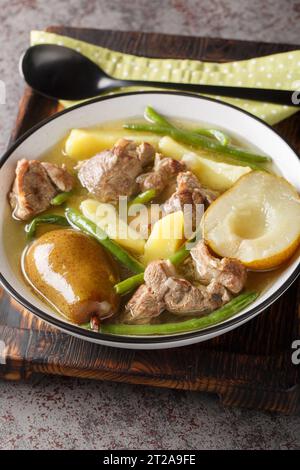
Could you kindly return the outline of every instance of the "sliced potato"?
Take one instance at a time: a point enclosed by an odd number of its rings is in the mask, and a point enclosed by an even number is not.
[[[139,142],[147,142],[151,144],[156,148],[158,147],[159,137],[153,134],[145,134],[130,132],[127,130],[116,130],[112,131],[103,129],[94,130],[82,129],[72,129],[65,143],[65,151],[66,155],[78,160],[89,158],[101,151],[113,147],[117,140],[121,138],[127,138]]]
[[[253,269],[261,270],[272,269],[283,263],[294,253],[300,242],[300,199],[296,190],[283,178],[265,172],[253,171],[243,177],[230,189],[213,202],[205,213],[202,220],[203,234],[204,238],[213,251],[223,257],[231,257],[239,259],[243,264]]]
[[[131,227],[123,220],[119,218],[116,208],[112,204],[99,202],[93,199],[86,199],[81,203],[80,208],[84,216],[88,218],[105,231],[110,238],[118,243],[125,248],[140,255],[144,253],[145,240],[141,237],[139,233]]]
[[[228,189],[242,176],[250,172],[252,168],[219,162],[204,157],[207,151],[203,150],[200,156],[200,151],[194,152],[187,148],[177,143],[172,138],[165,136],[159,142],[159,149],[164,155],[184,162],[187,166],[198,178],[202,184],[212,189],[220,191],[224,191]]]
[[[146,265],[153,260],[168,258],[178,250],[184,239],[184,218],[182,210],[174,213],[169,214],[157,221],[154,225],[150,235],[145,245],[144,256],[144,261]]]

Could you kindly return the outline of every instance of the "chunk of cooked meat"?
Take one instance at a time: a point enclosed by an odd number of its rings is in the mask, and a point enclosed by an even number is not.
[[[45,169],[51,181],[57,189],[63,192],[67,192],[71,191],[74,186],[75,181],[73,176],[66,170],[66,166],[64,165],[61,167],[55,164],[47,162],[40,162]]]
[[[21,220],[25,220],[34,215],[48,208],[49,202],[56,194],[55,188],[49,179],[46,171],[40,163],[40,162],[34,160],[30,161],[23,159],[18,161],[15,174],[16,174],[12,189],[9,195],[10,206],[12,207],[14,216]]]
[[[150,262],[145,271],[144,276],[145,284],[141,285],[126,306],[126,313],[123,321],[126,323],[147,323],[160,314],[164,310],[180,315],[187,315],[192,314],[200,316],[208,313],[220,307],[229,301],[231,297],[230,293],[221,283],[214,280],[207,286],[201,285],[196,286],[186,279],[178,277],[174,267],[169,261],[161,260]]]
[[[147,143],[143,143],[139,145],[132,141],[124,139],[120,139],[111,150],[104,151],[91,158],[80,163],[76,169],[79,169],[78,176],[82,185],[100,201],[104,202],[113,201],[117,201],[119,196],[130,196],[136,192],[138,188],[136,181],[137,176],[142,173],[144,167],[148,165],[153,160],[155,153],[154,147]]]
[[[47,209],[50,205],[51,200],[59,191],[63,187],[71,190],[74,182],[72,177],[66,170],[55,165],[49,164],[35,160],[29,160],[23,159],[18,161],[16,169],[16,174],[12,189],[9,195],[9,200],[15,217],[22,220],[26,220]]]
[[[171,277],[176,277],[176,271],[174,265],[170,261],[166,260],[157,260],[157,261],[149,263],[144,273],[144,278],[146,285],[150,286],[152,290],[156,294],[158,298],[163,298],[166,292],[169,288],[167,284],[167,280]]]
[[[192,191],[188,190],[180,191],[176,190],[176,191],[162,206],[162,210],[165,215],[171,213],[176,212],[179,210],[183,210],[185,205],[190,204],[194,208],[197,204],[202,205],[204,204],[204,200],[201,193],[197,189]]]
[[[174,212],[179,210],[183,210],[184,205],[188,204],[192,204],[194,211],[197,204],[202,204],[208,206],[212,201],[216,199],[217,193],[202,186],[195,175],[189,171],[180,172],[177,177],[177,187],[175,192],[162,206],[163,212],[166,214]]]
[[[220,283],[214,280],[212,280],[208,285],[203,288],[206,288],[206,292],[210,295],[210,299],[215,302],[216,302],[217,306],[214,308],[217,308],[227,303],[231,300],[232,296],[232,294]]]
[[[179,161],[175,160],[171,158],[163,158],[158,152],[155,156],[155,161],[153,171],[148,172],[141,175],[136,180],[139,186],[140,191],[143,192],[151,189],[155,189],[157,194],[161,193],[167,185],[172,184],[172,181],[176,175],[180,172],[184,171],[186,168],[185,164]]]
[[[186,314],[197,312],[204,313],[215,309],[222,305],[224,300],[228,301],[224,295],[224,288],[222,285],[217,291],[217,286],[213,289],[209,290],[204,286],[195,286],[189,281],[183,278],[180,278],[176,271],[174,266],[167,260],[160,260],[150,263],[147,267],[144,274],[145,284],[151,289],[159,300],[164,300],[165,305],[165,309],[173,313]]]
[[[202,282],[209,284],[213,280],[221,284],[231,292],[235,294],[239,293],[245,285],[247,277],[247,270],[239,260],[228,258],[219,259],[215,257],[210,253],[208,248],[203,240],[200,240],[191,250],[191,255],[195,265],[199,280]]]
[[[136,151],[139,159],[142,165],[142,167],[145,167],[153,163],[153,160],[155,156],[155,151],[154,147],[150,144],[146,142],[144,142],[137,146]]]
[[[165,307],[169,312],[176,314],[192,314],[199,313],[204,314],[218,307],[222,303],[216,302],[214,298],[212,303],[204,288],[198,288],[186,279],[170,277],[167,282],[168,289],[164,297]]]
[[[198,191],[202,197],[204,202],[207,206],[213,202],[217,198],[218,194],[217,192],[204,187],[201,185],[197,177],[190,171],[186,171],[178,175],[177,182],[177,191],[182,192],[189,191],[193,193]]]
[[[151,289],[146,284],[142,284],[137,290],[129,301],[126,306],[126,315],[123,320],[126,323],[140,324],[149,323],[149,321],[161,314],[165,307],[164,302],[158,299]]]
[[[165,215],[181,210],[188,214],[188,210],[191,215],[191,229],[195,230],[200,221],[203,211],[203,207],[206,201],[204,191],[195,175],[188,171],[186,172],[180,172],[177,177],[177,189],[172,195],[162,206],[162,210]]]

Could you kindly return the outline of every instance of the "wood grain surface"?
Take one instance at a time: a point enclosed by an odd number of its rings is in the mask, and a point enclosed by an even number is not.
[[[293,340],[300,339],[300,284],[299,279],[276,303],[250,322],[220,337],[195,345],[171,350],[149,351],[137,351],[109,348],[82,341],[65,334],[41,321],[23,308],[6,293],[0,290],[0,339],[5,345],[4,363],[0,365],[0,377],[10,380],[25,379],[36,373],[54,374],[133,383],[190,390],[211,392],[219,395],[224,405],[274,411],[290,414],[298,411],[300,400],[300,366],[294,366],[291,360]],[[221,62],[244,59],[297,49],[299,46],[274,44],[207,38],[182,37],[178,36],[58,27],[51,27],[47,30],[121,51],[144,56],[202,59]],[[20,103],[18,116],[11,137],[13,141],[38,122],[59,110],[57,103],[37,95],[27,88]],[[280,124],[275,127],[300,154],[300,112]]]

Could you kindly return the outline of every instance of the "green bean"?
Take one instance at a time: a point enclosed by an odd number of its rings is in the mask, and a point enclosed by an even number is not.
[[[229,140],[228,136],[223,133],[222,131],[214,129],[199,129],[195,131],[184,130],[178,128],[170,122],[163,116],[154,110],[152,107],[148,106],[145,111],[145,118],[158,125],[169,129],[175,131],[180,131],[187,134],[192,138],[191,134],[201,135],[205,137],[213,137],[221,143],[219,145],[209,139],[202,140],[203,146],[207,145],[209,148],[222,152],[222,147],[227,147]],[[258,163],[264,163],[271,160],[269,157],[258,155],[253,154],[250,152],[246,152],[242,149],[239,149],[235,147],[231,147],[227,149],[229,154],[238,156],[243,157],[251,157],[252,162],[255,161]],[[199,140],[198,140],[197,144],[201,146]],[[239,155],[238,155],[234,152],[239,152]]]
[[[144,282],[144,274],[142,271],[142,273],[132,276],[120,282],[114,286],[116,293],[122,295],[127,293],[131,291],[140,285]]]
[[[169,261],[175,266],[179,265],[185,259],[186,259],[189,254],[190,250],[186,247],[186,244],[184,244],[179,250],[169,257]]]
[[[64,216],[52,214],[46,214],[44,215],[40,215],[33,219],[30,223],[25,226],[25,231],[27,234],[27,238],[30,240],[34,237],[38,226],[44,224],[51,224],[55,225],[68,226],[69,224],[67,220]]]
[[[108,236],[104,230],[103,230],[94,223],[85,217],[79,212],[75,210],[68,208],[66,211],[66,217],[71,226],[80,230],[96,239],[102,245],[117,259],[125,266],[133,272],[138,273],[142,273],[144,270],[144,266],[139,262],[125,250],[112,240]]]
[[[205,148],[214,152],[214,156],[211,157],[207,156],[207,158],[215,159],[233,164],[245,166],[249,166],[254,169],[258,169],[259,165],[271,161],[270,157],[253,154],[244,150],[231,146],[224,146],[219,143],[197,133],[192,131],[184,130],[173,127],[164,127],[156,124],[142,123],[129,123],[122,125],[125,129],[144,132],[151,132],[160,135],[167,135],[178,141],[191,146]],[[218,154],[222,154],[222,157],[218,157]]]
[[[162,126],[165,127],[174,127],[165,117],[155,111],[152,107],[148,106],[147,106],[144,113],[145,118],[151,122]]]
[[[163,116],[155,111],[151,106],[147,106],[144,113],[145,118],[152,123],[166,127],[174,128],[175,126],[171,123]],[[192,132],[196,132],[198,134],[203,135],[207,137],[213,137],[218,141],[224,146],[228,145],[229,141],[229,137],[223,132],[219,130],[215,129],[208,129],[202,128],[200,129],[196,129]]]
[[[166,118],[158,113],[151,107],[147,106],[144,113],[145,118],[149,121],[155,124],[160,125],[164,127],[176,127],[169,122]],[[208,129],[203,128],[199,129],[196,129],[192,131],[207,137],[212,137],[219,141],[223,146],[228,145],[229,141],[229,137],[223,132],[219,130],[215,129]]]
[[[136,196],[133,200],[129,202],[128,207],[128,208],[136,204],[145,204],[151,201],[155,198],[156,194],[156,193],[155,189],[150,189]]]
[[[223,132],[219,130],[215,129],[207,129],[203,128],[199,129],[195,129],[192,131],[202,135],[209,137],[213,137],[214,138],[221,143],[222,146],[227,146],[229,143],[229,137]]]
[[[63,203],[67,201],[72,194],[72,191],[68,191],[70,192],[62,192],[56,195],[51,201],[51,205],[58,206],[62,205]]]
[[[255,300],[259,294],[255,292],[245,292],[236,297],[220,308],[205,316],[195,318],[180,322],[159,324],[142,324],[138,325],[118,324],[102,324],[99,332],[104,333],[120,335],[161,335],[181,333],[194,330],[200,330],[215,325],[228,319],[240,311]]]

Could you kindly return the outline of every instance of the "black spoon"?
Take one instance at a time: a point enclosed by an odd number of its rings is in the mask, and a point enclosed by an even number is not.
[[[240,98],[293,106],[300,106],[300,93],[296,91],[265,89],[211,85],[204,85],[163,82],[140,80],[125,80],[112,78],[93,62],[75,50],[62,46],[46,44],[29,47],[21,59],[20,68],[27,83],[36,91],[50,98],[70,100],[80,100],[94,97],[105,91],[106,92],[120,87],[137,86],[151,87],[209,94]]]

